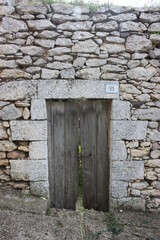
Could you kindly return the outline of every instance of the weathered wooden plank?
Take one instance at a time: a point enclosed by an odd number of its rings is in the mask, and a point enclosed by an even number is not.
[[[66,102],[65,105],[65,208],[68,209],[75,209],[75,207],[78,195],[78,144],[78,108],[76,103]]]
[[[97,156],[96,155],[97,160],[97,164],[96,168],[97,174],[96,173],[97,181],[97,203],[98,207],[97,210],[104,211],[108,211],[109,209],[109,140],[110,120],[110,103],[106,101],[102,101],[98,100],[97,102],[96,100],[96,111],[97,131],[96,135],[97,141],[96,139],[97,145],[96,144],[97,150],[97,152],[96,150]]]
[[[95,105],[94,101],[84,101],[80,106],[80,133],[81,137],[82,157],[82,165],[83,197],[83,204],[85,208],[92,208],[96,209],[97,207],[97,202],[95,188],[96,190],[96,173],[95,169],[96,163],[96,139],[95,135],[96,131],[96,120],[95,109]]]
[[[80,121],[81,135],[82,157],[82,162],[83,184],[83,200],[85,208],[93,208],[99,210],[108,211],[109,203],[109,145],[110,111],[110,102],[105,101],[101,100],[97,100],[95,101],[84,101],[81,105],[80,110],[81,108]]]
[[[78,111],[76,106],[72,103],[66,102],[50,102],[47,104],[48,110],[48,137],[49,159],[49,174],[50,196],[50,202],[51,207],[64,208],[71,209],[75,209],[76,199],[77,201],[78,185],[78,124]]]
[[[97,203],[95,191],[96,179],[95,174],[96,174],[95,170],[96,152],[96,144],[95,131],[96,127],[95,114],[95,105],[93,101],[84,101],[80,106],[80,133],[81,137],[82,157],[82,165],[83,197],[83,204],[85,208],[92,208],[96,209],[97,208],[96,203]]]

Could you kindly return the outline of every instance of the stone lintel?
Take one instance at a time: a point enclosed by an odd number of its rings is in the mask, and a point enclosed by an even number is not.
[[[117,81],[113,81],[93,80],[62,80],[56,79],[58,80],[39,80],[38,83],[38,98],[47,99],[79,99],[83,98],[90,99],[118,99],[119,97],[119,91],[118,93],[119,86]],[[116,93],[108,93],[108,91],[105,87],[109,84],[113,84],[117,86],[116,89],[117,89]]]

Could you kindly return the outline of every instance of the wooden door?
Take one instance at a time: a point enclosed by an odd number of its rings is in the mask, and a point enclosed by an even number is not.
[[[83,203],[85,208],[90,209],[92,208],[97,210],[104,211],[109,211],[109,146],[110,112],[110,101],[99,100],[91,101],[88,100],[83,102],[80,106],[80,133],[81,137],[82,157],[82,167],[83,189]]]
[[[109,140],[110,118],[110,101],[100,100],[86,100],[88,101],[76,102],[47,102],[48,114],[48,141],[49,163],[49,177],[50,199],[50,206],[53,207],[71,209],[75,209],[75,207],[78,195],[78,152],[79,138],[78,134],[79,126],[80,128],[80,134],[82,154],[82,167],[83,189],[83,203],[85,208],[91,209],[91,208],[102,211],[108,211],[109,207]],[[79,118],[80,119],[80,127],[79,125]]]
[[[48,121],[48,142],[49,164],[49,179],[50,201],[50,205],[51,207],[71,209],[75,209],[77,199],[78,191],[78,111],[77,104],[73,102],[51,102],[51,101],[47,103]]]

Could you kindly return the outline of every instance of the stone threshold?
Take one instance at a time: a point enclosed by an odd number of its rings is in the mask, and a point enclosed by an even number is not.
[[[31,213],[44,215],[47,213],[48,207],[48,200],[44,198],[40,198],[33,196],[28,196],[21,193],[20,192],[19,190],[14,190],[10,188],[8,189],[0,189],[0,209],[3,210],[8,210],[22,212],[26,212]]]

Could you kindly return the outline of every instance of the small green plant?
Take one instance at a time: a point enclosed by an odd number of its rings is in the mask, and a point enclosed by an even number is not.
[[[108,231],[112,232],[114,234],[112,235],[117,235],[122,232],[123,232],[123,226],[119,226],[117,223],[116,218],[114,214],[109,214],[108,225]]]
[[[155,32],[156,35],[160,35],[160,32]]]
[[[106,230],[102,229],[101,230],[96,232],[90,236],[89,240],[94,240],[99,239],[99,238],[103,233],[108,232]]]
[[[84,233],[84,240],[94,240],[99,239],[99,237],[104,233],[108,231],[106,229],[102,229],[94,233],[92,233],[88,227],[89,226],[85,226],[84,229],[85,230]]]

